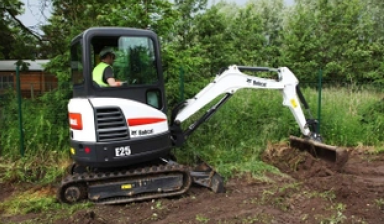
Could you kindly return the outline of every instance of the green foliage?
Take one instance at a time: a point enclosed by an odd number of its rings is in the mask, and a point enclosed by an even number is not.
[[[366,118],[369,112],[368,108],[372,108],[380,98],[380,94],[368,91],[353,91],[353,89],[347,88],[330,88],[323,91],[322,100],[322,107],[321,116],[322,118],[320,128],[325,140],[329,144],[346,146],[369,145],[377,145],[382,139],[380,135],[372,135],[372,123],[364,123],[364,117]]]
[[[196,28],[195,32],[198,37],[198,41],[201,46],[199,46],[203,49],[199,52],[199,56],[204,55],[201,61],[202,62],[198,67],[199,75],[203,77],[209,77],[219,71],[219,69],[227,66],[234,62],[233,55],[229,54],[232,48],[232,44],[230,44],[231,37],[227,35],[227,26],[225,22],[224,15],[219,13],[218,8],[212,7],[203,14],[196,16]],[[224,55],[228,55],[230,57],[225,57]],[[211,21],[208,24],[207,21]]]
[[[373,99],[366,103],[367,105],[361,109],[359,113],[361,117],[360,124],[364,126],[367,133],[369,133],[371,138],[372,144],[377,144],[380,142],[384,141],[384,137],[382,133],[384,129],[384,103],[383,99],[379,99],[379,97],[376,98],[378,99],[374,100]]]
[[[281,66],[282,54],[280,46],[283,44],[281,36],[282,36],[283,25],[284,18],[287,17],[286,13],[287,9],[285,5],[283,0],[251,0],[247,2],[247,6],[252,10],[252,14],[258,15],[261,21],[256,21],[262,26],[261,30],[257,30],[256,34],[262,34],[257,38],[263,40],[262,45],[256,46],[250,55],[254,57],[259,58],[261,60],[256,62],[254,58],[252,62],[247,62],[248,64],[253,63],[253,65],[259,65],[266,66],[277,67]],[[255,54],[259,51],[259,55]]]
[[[70,160],[69,156],[67,152],[57,151],[51,151],[31,156],[30,154],[17,160],[10,160],[9,158],[0,160],[0,182],[18,182],[31,183],[43,185],[48,185],[52,183],[57,181],[59,177],[63,175],[66,171],[68,164],[70,164]]]
[[[40,40],[36,34],[35,34],[27,28],[19,21],[18,16],[24,12],[24,2],[17,0],[3,0],[0,4],[0,31],[1,29],[0,42],[3,44],[0,48],[0,59],[34,59],[37,55],[37,44]]]
[[[61,86],[58,90],[48,93],[41,97],[36,99],[26,99],[22,101],[22,113],[23,131],[25,138],[25,152],[29,155],[37,155],[51,151],[61,150],[68,147],[69,141],[69,134],[66,105],[71,93],[67,86]],[[0,135],[1,154],[10,156],[12,158],[17,158],[19,155],[20,137],[18,103],[17,105],[16,95],[8,95],[8,104],[4,104],[2,107],[3,113],[3,118],[0,122],[0,127],[8,133]]]
[[[198,214],[197,214],[195,219],[197,219],[195,220],[199,223],[208,223],[210,219],[202,215]]]
[[[176,104],[181,102],[183,100],[181,96],[183,93],[184,97],[184,100],[192,97],[200,91],[209,81],[209,79],[203,78],[201,75],[191,72],[192,68],[188,67],[188,65],[177,67],[176,68],[176,64],[169,68],[164,72],[164,78],[168,105],[169,109],[173,108]]]
[[[361,1],[355,0],[347,2],[340,0],[317,0],[315,1],[299,1],[296,5],[289,18],[283,34],[284,62],[285,66],[291,67],[296,73],[301,81],[313,81],[312,72],[322,68],[324,71],[324,79],[329,80],[347,80],[351,82],[362,81],[380,81],[382,76],[382,62],[383,50],[379,48],[380,42],[375,41],[374,37],[377,36],[369,13],[364,12],[364,6]]]

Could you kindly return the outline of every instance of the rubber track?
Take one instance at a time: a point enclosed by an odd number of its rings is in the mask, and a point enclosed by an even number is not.
[[[64,193],[66,188],[70,186],[81,186],[85,184],[87,186],[94,183],[106,183],[133,178],[141,177],[145,178],[149,176],[168,174],[175,173],[182,173],[184,178],[183,177],[184,185],[180,190],[172,192],[162,193],[146,193],[130,196],[132,197],[123,197],[111,198],[99,200],[95,200],[89,199],[91,202],[99,204],[112,204],[127,203],[151,199],[174,196],[180,195],[186,192],[191,187],[192,179],[190,175],[190,171],[188,167],[177,164],[178,165],[163,165],[139,168],[138,169],[114,172],[106,173],[92,173],[76,174],[67,176],[61,183],[59,187],[57,192],[57,196],[58,200],[64,203],[68,203],[64,197]]]

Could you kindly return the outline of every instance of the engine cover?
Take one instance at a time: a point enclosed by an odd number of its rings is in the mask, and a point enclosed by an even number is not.
[[[133,164],[152,160],[168,154],[172,146],[166,115],[161,111],[150,106],[136,101],[126,99],[106,98],[93,98],[87,99],[76,98],[70,100],[68,107],[70,128],[71,144],[71,153],[74,160],[81,165],[95,167],[108,167],[125,166]]]

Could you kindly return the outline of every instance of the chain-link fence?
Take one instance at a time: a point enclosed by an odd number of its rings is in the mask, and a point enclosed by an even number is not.
[[[42,149],[46,149],[55,145],[62,146],[68,144],[67,132],[67,111],[66,104],[71,96],[71,91],[69,83],[60,84],[55,79],[54,81],[36,82],[0,82],[0,155],[6,153],[16,154],[18,151],[22,156],[26,150],[34,148]]]

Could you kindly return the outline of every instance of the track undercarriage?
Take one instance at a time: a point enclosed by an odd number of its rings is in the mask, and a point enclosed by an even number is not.
[[[114,204],[135,202],[152,199],[182,195],[190,188],[193,183],[206,187],[217,193],[225,192],[223,178],[204,162],[201,163],[193,169],[170,160],[160,160],[155,163],[147,164],[147,166],[133,167],[116,170],[106,170],[90,169],[73,164],[70,170],[70,174],[62,180],[57,193],[58,200],[65,203],[75,203],[80,201],[87,200],[99,204]]]

